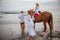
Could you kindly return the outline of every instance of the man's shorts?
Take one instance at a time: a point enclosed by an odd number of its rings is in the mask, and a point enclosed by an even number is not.
[[[20,23],[24,23],[25,22],[20,20]]]

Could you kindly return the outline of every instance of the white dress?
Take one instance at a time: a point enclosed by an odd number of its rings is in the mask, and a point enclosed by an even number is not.
[[[35,36],[36,34],[35,30],[34,29],[34,23],[30,15],[28,15],[27,20],[28,31],[30,36]]]
[[[22,23],[24,22],[24,13],[20,13],[18,17],[21,24]]]

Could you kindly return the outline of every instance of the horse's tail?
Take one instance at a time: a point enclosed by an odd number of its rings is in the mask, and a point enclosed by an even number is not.
[[[50,21],[52,25],[53,23],[53,17],[51,13],[50,17]]]
[[[53,17],[51,13],[50,15],[50,19],[48,20],[50,20],[51,32],[55,31],[54,30],[53,25]]]

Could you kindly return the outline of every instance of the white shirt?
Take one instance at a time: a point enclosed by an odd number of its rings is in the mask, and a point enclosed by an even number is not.
[[[20,13],[18,17],[21,23],[25,22],[24,21],[24,13]]]
[[[39,13],[37,12],[40,11],[39,7],[37,6],[35,9],[35,13]]]

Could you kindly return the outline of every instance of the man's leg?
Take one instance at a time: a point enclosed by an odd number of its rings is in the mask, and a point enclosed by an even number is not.
[[[24,22],[19,24],[21,24],[21,35],[25,34],[24,33],[25,26]]]

